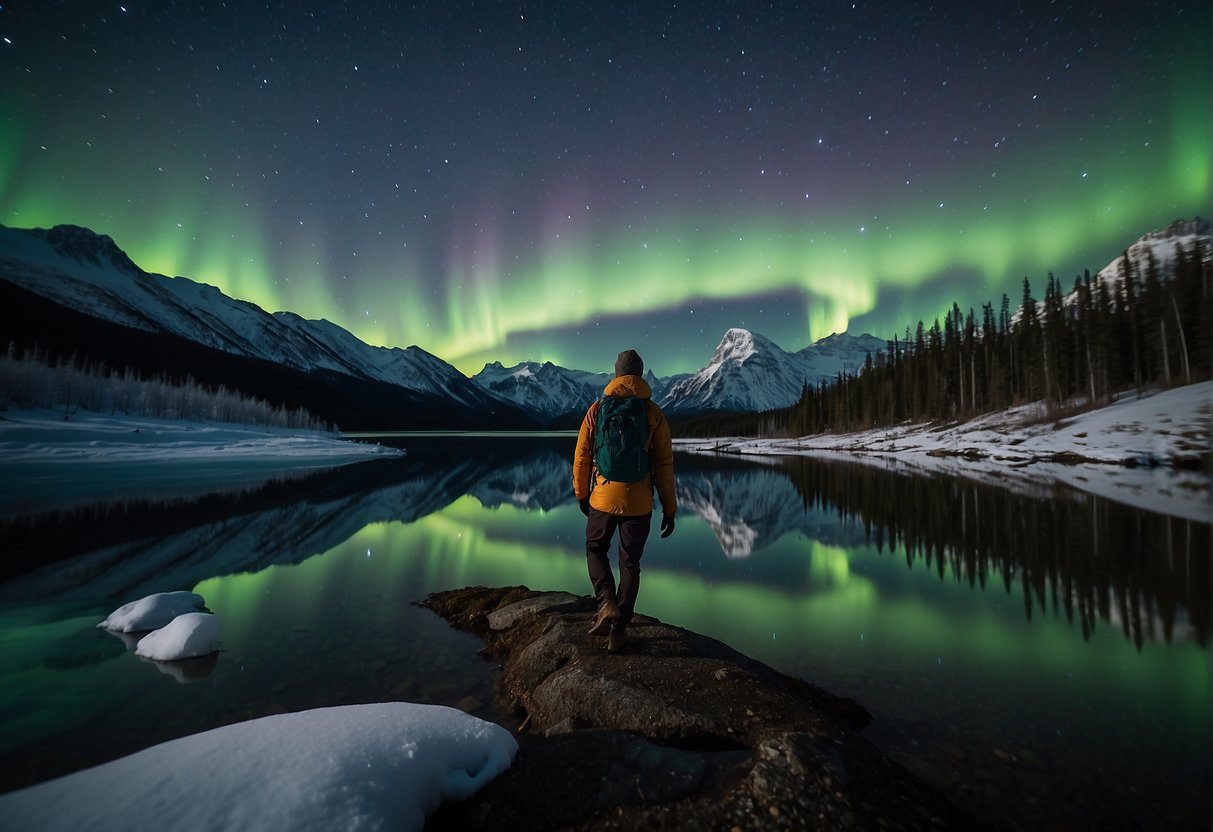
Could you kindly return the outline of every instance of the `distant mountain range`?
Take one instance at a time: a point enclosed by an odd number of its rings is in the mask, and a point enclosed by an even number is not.
[[[873,336],[832,335],[796,353],[787,353],[767,337],[736,327],[727,331],[708,364],[698,372],[661,379],[648,372],[646,379],[653,391],[653,398],[671,418],[684,418],[714,411],[757,412],[789,406],[799,399],[804,384],[835,377],[841,372],[855,373],[869,354],[887,348],[886,342]],[[608,374],[565,369],[549,363],[528,362],[506,368],[496,361],[471,378],[484,388],[557,426],[576,427],[589,404],[600,396],[611,378]]]
[[[38,348],[54,359],[74,357],[181,379],[188,375],[207,386],[222,384],[276,404],[304,408],[344,429],[374,430],[574,427],[611,378],[607,375],[529,361],[509,368],[493,361],[471,379],[420,347],[390,348],[369,346],[344,329],[326,320],[307,320],[291,312],[268,313],[251,303],[228,297],[217,288],[184,278],[144,272],[108,237],[77,226],[60,225],[49,230],[0,228],[0,326],[7,342],[20,349]],[[787,352],[761,334],[730,328],[706,365],[694,374],[660,378],[647,374],[654,398],[674,420],[714,411],[759,412],[796,403],[803,386],[859,370],[868,355],[887,348],[885,340],[869,335],[834,334],[796,352]],[[1208,231],[1208,223],[1197,219],[1145,236],[1128,249],[1130,258],[1142,259],[1149,248],[1162,265],[1180,238]],[[1115,261],[1100,274],[1119,270]]]
[[[304,408],[346,429],[538,427],[541,421],[503,398],[492,395],[441,359],[415,346],[404,349],[369,346],[341,327],[324,320],[306,320],[291,312],[268,313],[251,303],[228,297],[217,288],[184,278],[144,273],[110,238],[76,226],[57,226],[53,229],[24,231],[0,227],[0,319],[6,337],[21,347],[39,347],[53,356],[86,358],[120,368],[128,365],[144,372],[193,377],[204,384],[224,384],[275,403]]]

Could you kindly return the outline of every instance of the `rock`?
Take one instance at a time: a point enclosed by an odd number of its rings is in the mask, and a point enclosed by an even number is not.
[[[469,713],[473,712],[481,707],[482,703],[479,699],[470,694],[465,696],[453,705],[456,709]]]
[[[719,641],[637,614],[627,632],[631,641],[623,653],[607,654],[604,639],[586,634],[596,608],[592,598],[511,588],[468,588],[432,595],[422,604],[487,641],[483,653],[501,663],[497,708],[520,719],[520,752],[513,767],[467,801],[438,809],[427,829],[630,829],[667,828],[715,830],[732,828],[961,829],[978,825],[939,794],[879,752],[859,731],[871,718],[861,706],[742,655]]]

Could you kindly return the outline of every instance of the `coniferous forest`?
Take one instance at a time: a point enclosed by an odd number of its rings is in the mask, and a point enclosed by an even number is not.
[[[799,402],[791,407],[759,414],[712,414],[677,426],[679,436],[782,436],[865,430],[907,422],[956,422],[1025,402],[1043,402],[1047,416],[1108,403],[1124,392],[1178,386],[1210,378],[1210,271],[1207,233],[1185,245],[1177,241],[1164,271],[1149,248],[1137,264],[1125,253],[1117,275],[1106,278],[1084,272],[1068,287],[1049,272],[1040,301],[1026,276],[1016,307],[1005,293],[999,302],[962,310],[957,304],[928,327],[921,321],[887,343],[888,350],[869,356],[856,374],[842,373],[832,379],[804,386]]]

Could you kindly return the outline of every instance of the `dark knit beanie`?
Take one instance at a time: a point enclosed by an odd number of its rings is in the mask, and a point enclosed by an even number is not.
[[[615,371],[616,377],[631,375],[642,376],[644,368],[643,362],[641,358],[635,350],[625,350],[619,354],[615,364]]]

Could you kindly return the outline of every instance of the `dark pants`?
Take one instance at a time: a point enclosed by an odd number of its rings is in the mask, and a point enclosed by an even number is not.
[[[652,513],[635,516],[620,516],[591,509],[586,524],[586,551],[588,571],[596,596],[601,599],[606,592],[613,592],[621,612],[619,623],[625,627],[632,617],[640,583],[640,562],[650,530]],[[611,542],[617,528],[619,532],[619,559],[620,577],[617,590],[609,558]]]

